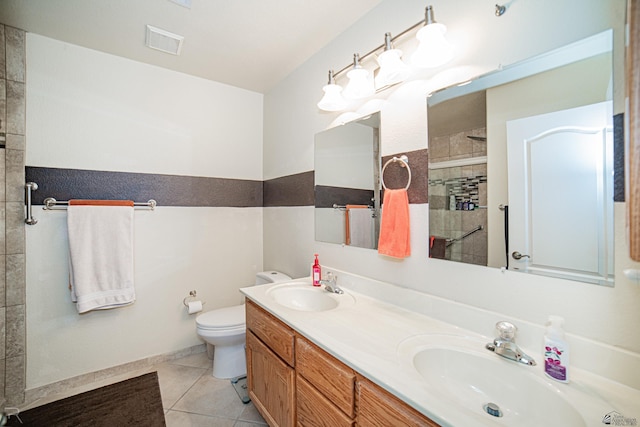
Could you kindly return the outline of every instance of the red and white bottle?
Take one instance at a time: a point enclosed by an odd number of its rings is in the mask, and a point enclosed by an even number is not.
[[[314,263],[312,267],[312,280],[313,286],[320,286],[321,274],[321,269],[318,258],[318,254],[315,254],[315,259]]]

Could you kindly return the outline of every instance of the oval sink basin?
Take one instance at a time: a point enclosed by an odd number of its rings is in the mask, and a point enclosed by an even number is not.
[[[271,288],[266,293],[277,303],[288,308],[300,311],[306,311],[310,312],[331,310],[340,307],[353,304],[354,298],[346,292],[342,294],[335,294],[324,290],[324,287],[315,287],[308,283],[293,283],[278,285]]]
[[[536,368],[505,359],[484,349],[484,344],[476,339],[456,336],[438,335],[412,337],[399,345],[398,351],[404,361],[411,364],[425,381],[425,387],[432,389],[437,395],[453,404],[461,410],[472,412],[485,422],[489,423],[493,421],[501,425],[526,426],[554,425],[563,426],[586,426],[585,421],[577,410],[561,396],[560,390],[535,371]]]

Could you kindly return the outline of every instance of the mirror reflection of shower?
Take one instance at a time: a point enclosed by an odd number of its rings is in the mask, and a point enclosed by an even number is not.
[[[485,103],[484,92],[444,102],[429,109],[429,187],[430,257],[487,266],[487,143]]]

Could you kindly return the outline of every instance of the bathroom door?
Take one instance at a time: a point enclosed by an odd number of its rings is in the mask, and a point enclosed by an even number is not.
[[[509,231],[510,269],[596,283],[612,283],[613,277],[613,154],[611,101],[515,120],[507,122],[507,137],[509,192]]]

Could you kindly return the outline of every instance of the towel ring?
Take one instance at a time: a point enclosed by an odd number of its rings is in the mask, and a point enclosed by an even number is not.
[[[384,189],[388,189],[387,188],[384,182],[384,172],[387,167],[390,163],[394,163],[399,162],[401,167],[405,168],[406,166],[408,173],[408,180],[407,184],[404,189],[406,190],[410,187],[412,177],[411,174],[411,170],[408,163],[408,157],[405,155],[398,157],[394,157],[386,162],[383,167],[381,173],[381,182]]]

